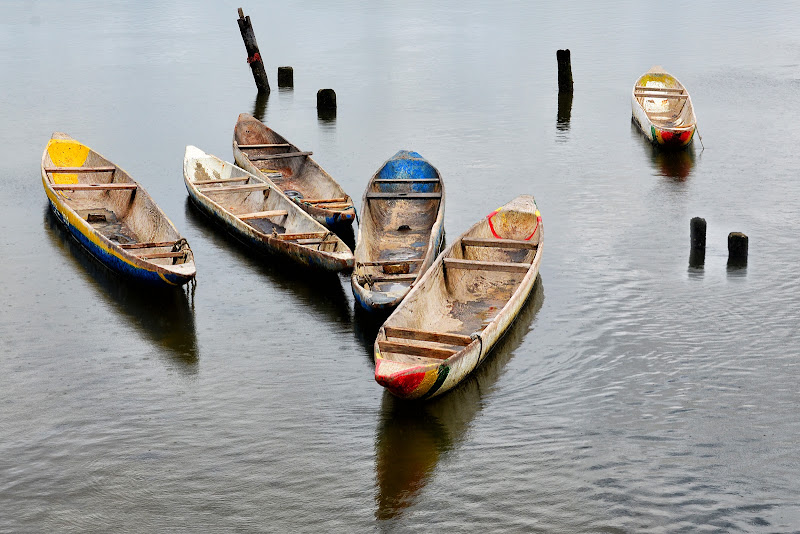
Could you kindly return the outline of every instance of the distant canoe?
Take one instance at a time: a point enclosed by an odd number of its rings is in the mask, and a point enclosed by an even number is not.
[[[532,196],[523,195],[508,203],[474,225],[443,252],[379,330],[374,347],[376,381],[396,396],[409,399],[430,398],[443,393],[457,385],[481,362],[517,316],[532,289],[538,273],[542,253],[543,233],[540,214]]]
[[[351,226],[356,214],[352,199],[333,178],[310,157],[311,152],[302,152],[282,136],[250,115],[244,113],[239,115],[234,131],[233,142],[234,159],[237,165],[265,180],[270,181],[278,187],[293,201],[318,222],[332,229]]]
[[[369,181],[362,200],[362,210],[355,253],[355,268],[350,278],[355,300],[368,311],[390,311],[401,301],[434,261],[442,245],[445,194],[443,182],[437,169],[416,152],[401,151],[384,163]]]
[[[272,184],[230,163],[224,161],[193,146],[187,146],[184,161],[184,179],[188,193],[197,206],[220,223],[233,235],[243,242],[263,252],[274,254],[307,266],[332,271],[339,271],[353,268],[353,254],[347,245],[335,234],[318,223],[285,196]]]
[[[53,211],[58,219],[86,250],[113,271],[138,281],[167,286],[180,286],[192,280],[196,274],[193,253],[188,243],[144,189],[121,168],[87,146],[63,133],[56,132],[52,136],[42,156],[41,171],[43,185]]]
[[[632,91],[632,112],[634,120],[647,138],[654,144],[667,148],[682,148],[690,143],[696,130],[696,119],[690,96],[684,86],[674,77],[656,65],[637,80]]]

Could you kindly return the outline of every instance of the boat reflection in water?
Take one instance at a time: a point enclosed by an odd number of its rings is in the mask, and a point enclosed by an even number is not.
[[[529,331],[532,323],[544,300],[542,281],[538,276],[531,294],[514,323],[481,365],[455,389],[431,400],[418,402],[399,399],[384,390],[379,423],[376,434],[375,466],[377,487],[375,516],[379,521],[399,517],[407,507],[412,505],[435,471],[437,465],[442,458],[461,443],[466,432],[481,409],[483,397],[492,392],[495,384]]]
[[[84,273],[85,277],[96,289],[98,294],[125,319],[126,324],[130,324],[165,350],[158,352],[167,354],[170,363],[182,374],[197,374],[199,357],[193,309],[186,291],[191,291],[191,285],[184,288],[162,288],[143,285],[116,275],[88,254],[86,250],[71,237],[48,208],[44,220],[45,232],[55,247],[64,252],[64,257],[74,265],[76,271]]]
[[[695,154],[694,141],[682,149],[670,150],[665,150],[653,144],[646,138],[641,133],[633,120],[631,122],[632,132],[639,140],[646,151],[648,151],[654,170],[662,176],[678,181],[682,182],[687,180],[693,170],[695,163]]]

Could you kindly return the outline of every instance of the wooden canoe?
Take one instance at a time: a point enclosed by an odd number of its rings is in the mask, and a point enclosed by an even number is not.
[[[688,91],[677,79],[658,66],[654,66],[637,80],[632,91],[632,111],[633,119],[644,134],[653,144],[666,148],[683,148],[692,141],[696,128],[696,118]]]
[[[374,346],[375,380],[396,396],[408,399],[430,398],[448,391],[464,379],[480,363],[515,319],[531,291],[538,273],[543,248],[543,231],[540,214],[532,196],[522,195],[493,212],[470,228],[443,252],[378,331]]]
[[[437,169],[416,152],[401,151],[385,162],[369,181],[362,200],[362,210],[355,253],[355,267],[350,279],[355,299],[365,310],[387,312],[395,308],[435,260],[442,244],[445,194],[443,182]]]
[[[236,164],[255,175],[273,183],[292,200],[319,223],[334,230],[352,225],[356,213],[352,199],[333,178],[311,158],[311,152],[303,152],[280,135],[249,114],[244,113],[239,115],[234,131],[233,142],[233,153]]]
[[[353,254],[347,245],[332,232],[318,223],[289,199],[274,185],[230,163],[224,161],[193,146],[187,146],[184,161],[184,181],[191,199],[201,210],[220,223],[235,237],[258,250],[286,258],[304,265],[331,271],[347,270],[353,267]]]
[[[121,168],[87,146],[63,133],[57,132],[52,135],[43,153],[41,164],[42,182],[53,212],[70,233],[88,252],[113,271],[135,280],[166,286],[180,286],[192,280],[196,274],[193,253],[188,243],[144,189]]]

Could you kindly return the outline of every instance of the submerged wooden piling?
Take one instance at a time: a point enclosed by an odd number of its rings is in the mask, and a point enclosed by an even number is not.
[[[557,50],[558,74],[559,93],[573,93],[573,80],[571,68],[571,56],[569,48],[562,50]]]
[[[742,267],[747,265],[748,251],[748,236],[740,232],[731,232],[728,236],[728,249],[729,253],[728,264],[729,267]]]
[[[690,220],[690,230],[691,234],[690,238],[691,244],[691,248],[689,262],[691,267],[702,267],[704,264],[706,244],[706,236],[707,224],[704,218],[695,217]]]
[[[336,95],[333,89],[320,89],[317,94],[317,105],[318,117],[328,120],[335,118],[337,108]]]
[[[277,73],[278,87],[293,87],[293,68],[290,66],[283,66],[278,68]]]
[[[244,16],[242,8],[238,8],[239,19],[237,20],[246,49],[248,55],[247,62],[250,66],[258,91],[269,93],[270,89],[267,76],[259,50],[256,39],[249,16]]]

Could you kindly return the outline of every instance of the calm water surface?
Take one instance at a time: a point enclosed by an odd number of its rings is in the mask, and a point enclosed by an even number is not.
[[[0,532],[305,531],[800,532],[799,391],[798,161],[800,94],[800,10],[795,2],[637,4],[584,2],[541,7],[527,2],[274,2],[242,6],[252,17],[274,92],[257,100],[235,19],[237,4],[227,2],[4,2],[0,8],[0,118],[0,275]],[[451,239],[519,193],[535,194],[543,215],[546,243],[540,279],[522,314],[488,361],[457,390],[425,405],[391,399],[374,381],[371,348],[378,324],[355,309],[347,277],[302,277],[292,268],[249,254],[189,205],[182,180],[182,155],[188,143],[231,161],[231,136],[239,112],[254,113],[314,157],[358,200],[370,175],[399,148],[418,151],[440,169],[447,184],[446,229]],[[41,153],[52,131],[66,131],[121,165],[145,187],[191,243],[199,268],[195,292],[147,292],[115,277],[86,256],[50,216],[38,173]],[[631,124],[629,96],[634,79],[656,63],[678,76],[691,92],[705,146],[670,156],[653,151]],[[573,101],[558,109],[555,53],[570,47],[575,85]],[[705,268],[689,269],[689,220],[698,215],[709,221]],[[750,236],[750,261],[745,269],[728,269],[726,235],[735,230]],[[335,119],[317,119],[314,94],[326,86],[336,89],[339,106]],[[278,90],[274,73],[281,64],[294,66],[295,89]]]

